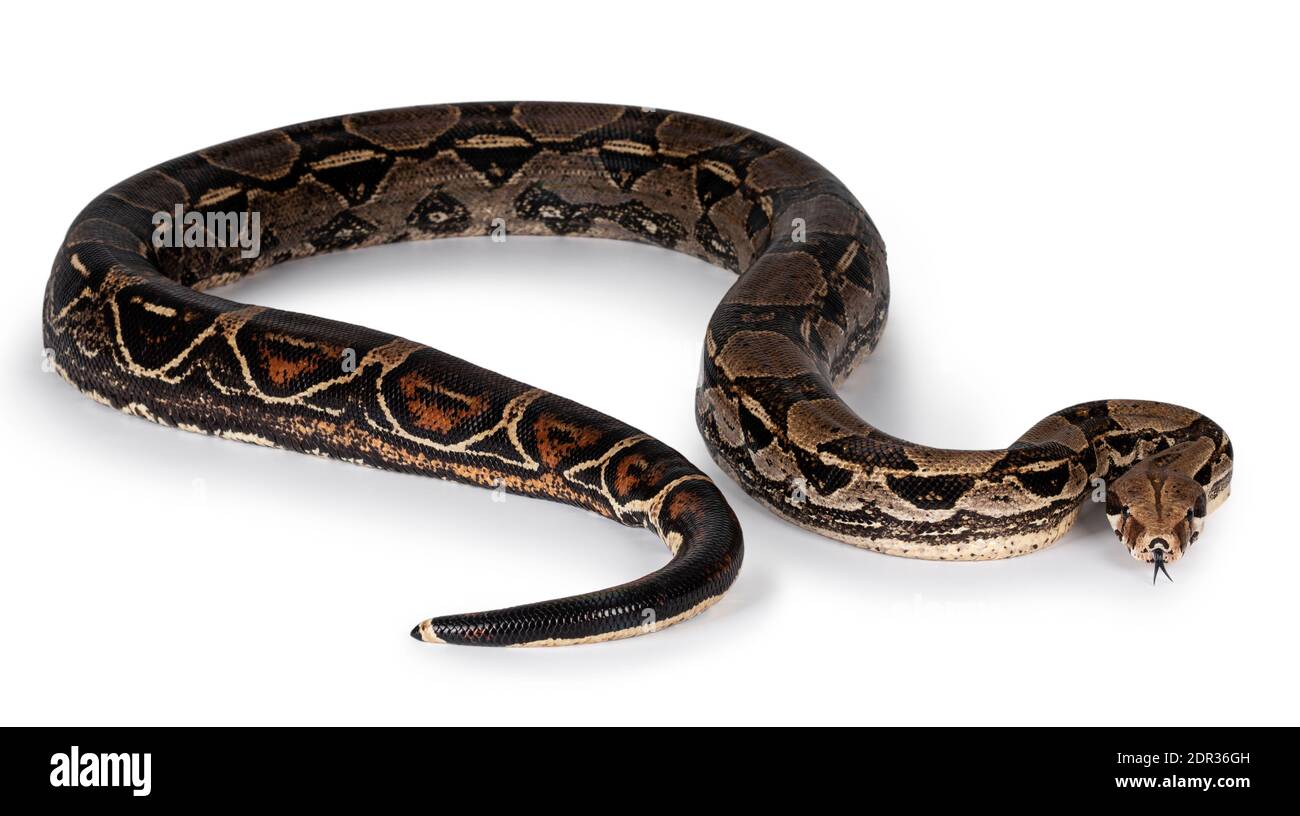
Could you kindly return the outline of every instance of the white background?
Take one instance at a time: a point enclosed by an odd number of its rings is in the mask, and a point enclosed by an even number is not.
[[[1070,11],[1015,5],[849,3],[424,5],[393,9],[371,2],[166,8],[15,6],[4,53],[3,321],[0,351],[4,508],[0,568],[0,721],[14,723],[1298,723],[1296,626],[1300,549],[1294,369],[1300,179],[1295,16],[1282,5],[1093,4]],[[43,283],[64,230],[85,203],[116,181],[174,155],[279,125],[345,112],[422,103],[528,98],[620,102],[700,113],[746,125],[800,148],[835,172],[869,209],[889,244],[894,308],[879,352],[848,381],[844,397],[875,425],[918,442],[963,447],[1004,446],[1046,413],[1088,398],[1162,398],[1203,410],[1230,430],[1238,456],[1233,498],[1209,522],[1203,540],[1160,586],[1118,546],[1096,507],[1053,549],[1007,562],[937,564],[880,556],[799,530],[763,511],[710,462],[691,416],[699,341],[731,274],[667,251],[611,242],[554,239],[464,240],[382,248],[288,265],[219,293],[228,297],[356,322],[413,338],[618,416],[675,446],[719,481],[746,530],[746,566],[728,597],[700,618],[651,637],[563,650],[493,650],[419,645],[406,634],[421,617],[521,603],[610,585],[652,571],[668,558],[654,536],[549,503],[368,469],[182,433],[108,411],[42,370],[39,317]]]

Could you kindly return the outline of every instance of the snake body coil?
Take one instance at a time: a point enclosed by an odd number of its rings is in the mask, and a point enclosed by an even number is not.
[[[125,181],[96,198],[75,220],[56,259],[46,292],[43,329],[56,370],[86,394],[120,410],[178,428],[561,500],[658,533],[674,557],[656,573],[608,590],[502,610],[426,620],[411,633],[424,641],[495,645],[549,645],[612,639],[660,629],[706,609],[730,586],[742,564],[740,527],[715,484],[673,450],[610,417],[404,339],[340,322],[232,302],[203,292],[291,258],[398,241],[486,234],[503,226],[510,235],[576,235],[633,240],[690,253],[741,275],[708,324],[697,419],[713,457],[753,495],[795,523],[877,550],[911,557],[955,559],[1006,557],[1046,546],[1068,528],[1095,478],[1109,478],[1108,512],[1134,556],[1161,564],[1179,558],[1229,490],[1232,449],[1222,429],[1196,412],[1159,403],[1116,401],[1083,404],[1047,417],[1005,451],[951,451],[909,444],[871,428],[840,401],[831,387],[874,347],[885,321],[888,293],[884,246],[867,213],[833,176],[797,151],[743,128],[692,115],[621,106],[524,102],[430,106],[350,115],[269,131],[177,158]],[[251,257],[213,237],[210,218],[195,228],[203,246],[160,246],[158,214],[183,211],[258,214],[261,252]]]

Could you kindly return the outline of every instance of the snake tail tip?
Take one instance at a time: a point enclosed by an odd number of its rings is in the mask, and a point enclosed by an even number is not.
[[[438,644],[447,643],[435,634],[432,624],[432,619],[423,621],[411,629],[410,636],[414,639],[423,643]]]

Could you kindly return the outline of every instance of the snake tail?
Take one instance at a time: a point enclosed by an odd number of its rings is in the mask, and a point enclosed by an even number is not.
[[[174,159],[122,182],[96,198],[77,216],[57,254],[45,293],[42,336],[52,368],[89,397],[123,412],[176,428],[410,473],[439,477],[566,503],[655,532],[673,554],[664,568],[637,580],[597,592],[501,610],[427,619],[411,633],[424,642],[509,646],[587,643],[653,632],[689,618],[716,602],[734,581],[743,560],[742,532],[727,502],[709,478],[669,447],[611,417],[403,338],[342,322],[230,301],[207,291],[286,260],[355,247],[456,235],[489,235],[495,219],[506,218],[512,234],[549,234],[570,229],[600,234],[608,217],[649,229],[664,218],[617,204],[556,209],[550,188],[594,194],[593,182],[564,167],[569,147],[545,139],[600,127],[615,108],[541,105],[522,119],[532,130],[512,122],[513,104],[406,109],[323,120],[251,136]],[[214,241],[213,213],[260,226],[258,253],[233,241]],[[197,241],[159,241],[159,227],[172,213]]]

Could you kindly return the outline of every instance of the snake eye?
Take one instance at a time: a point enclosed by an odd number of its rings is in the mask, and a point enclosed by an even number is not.
[[[1186,515],[1186,519],[1189,524],[1193,521],[1194,515],[1194,509],[1189,509]]]
[[[1127,519],[1130,514],[1130,507],[1126,505],[1121,508],[1121,518]]]

